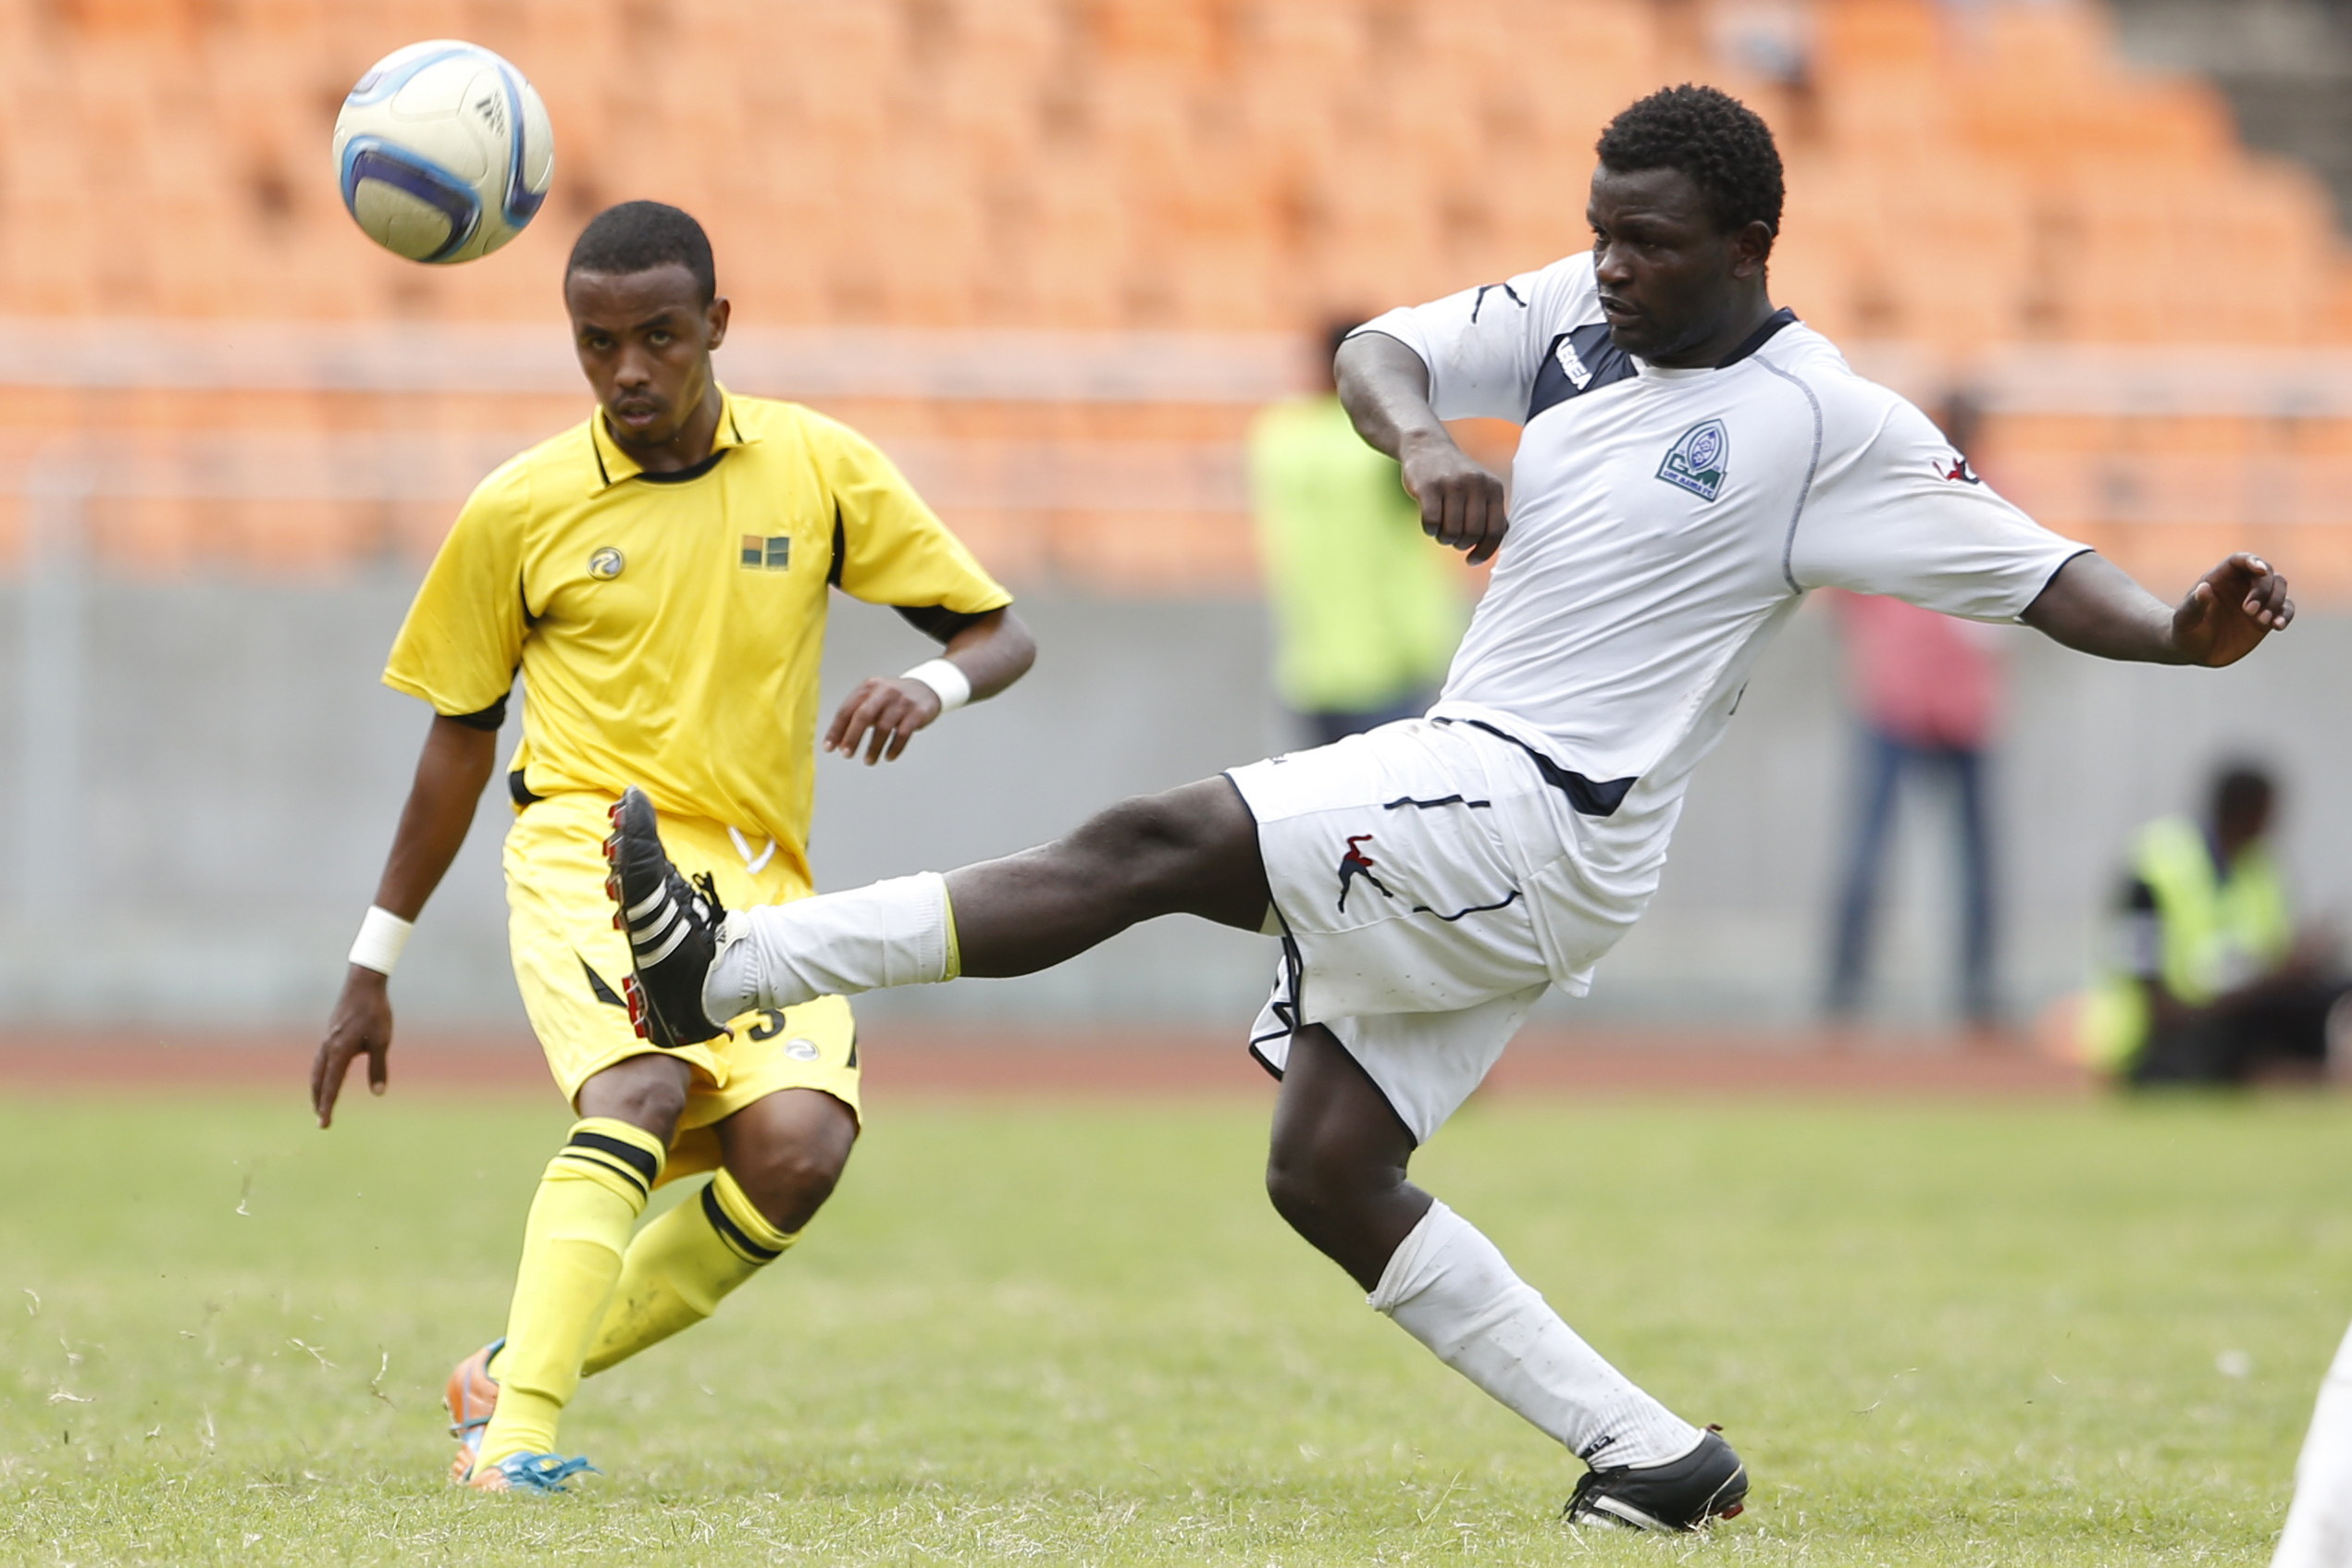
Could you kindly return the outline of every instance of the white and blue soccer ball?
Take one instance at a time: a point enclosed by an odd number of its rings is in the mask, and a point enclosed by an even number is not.
[[[342,202],[364,233],[395,254],[427,264],[454,264],[484,256],[513,240],[535,216],[551,185],[553,159],[552,131],[542,100],[523,75],[496,53],[461,41],[438,40],[412,44],[384,57],[364,75],[346,99],[336,122],[333,149]]]

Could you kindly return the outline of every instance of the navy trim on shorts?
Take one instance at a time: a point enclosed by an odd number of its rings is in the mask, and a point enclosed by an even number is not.
[[[1573,809],[1580,814],[1606,818],[1614,814],[1639,778],[1629,777],[1609,781],[1593,781],[1578,772],[1564,768],[1541,751],[1496,726],[1473,719],[1457,720],[1435,716],[1430,722],[1441,724],[1464,723],[1520,747],[1532,760],[1545,782],[1566,795]]]

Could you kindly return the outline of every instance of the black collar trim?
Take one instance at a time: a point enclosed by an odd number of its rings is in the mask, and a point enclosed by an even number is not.
[[[1765,343],[1785,327],[1797,323],[1799,318],[1789,307],[1782,307],[1766,319],[1750,337],[1714,367],[1717,369],[1728,368],[1757,352]]]
[[[641,471],[634,476],[650,483],[666,485],[688,483],[710,473],[733,448],[722,447],[714,451],[703,460],[686,468],[665,472]]]

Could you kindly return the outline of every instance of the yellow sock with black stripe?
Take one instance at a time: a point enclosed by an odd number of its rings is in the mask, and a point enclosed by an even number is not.
[[[679,1204],[638,1234],[628,1248],[620,1278],[596,1340],[586,1359],[583,1375],[596,1374],[712,1315],[721,1301],[792,1245],[798,1234],[778,1231],[759,1213],[732,1175],[722,1169],[693,1198]]]
[[[653,1135],[625,1122],[594,1117],[579,1121],[544,1173],[530,1212],[503,1350],[495,1361],[500,1397],[484,1438],[477,1464],[489,1464],[517,1452],[552,1452],[560,1414],[576,1389],[590,1340],[606,1313],[631,1235],[664,1162],[664,1148]]]

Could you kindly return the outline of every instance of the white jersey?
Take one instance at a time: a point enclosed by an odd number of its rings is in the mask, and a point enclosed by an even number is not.
[[[1836,586],[1983,621],[2014,620],[2081,547],[2047,531],[1984,485],[1930,422],[1901,396],[1856,376],[1827,340],[1783,311],[1716,368],[1665,370],[1615,348],[1599,305],[1590,253],[1512,279],[1387,314],[1358,329],[1398,338],[1426,363],[1439,416],[1508,418],[1525,426],[1513,468],[1510,532],[1431,717],[1492,729],[1524,747],[1577,807],[1586,898],[1629,917],[1653,891],[1690,771],[1720,737],[1757,657],[1811,587]]]

